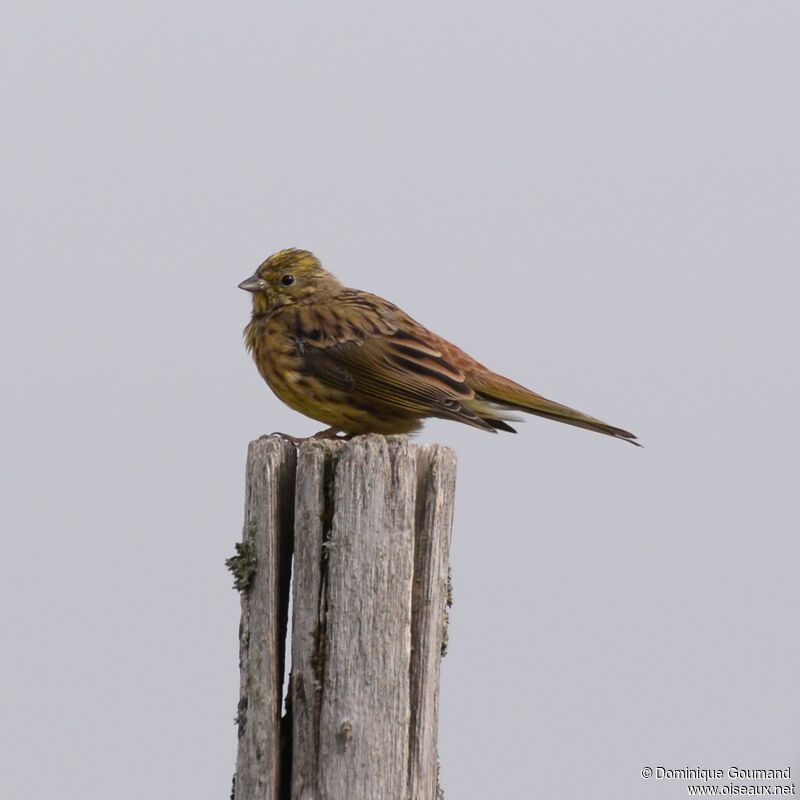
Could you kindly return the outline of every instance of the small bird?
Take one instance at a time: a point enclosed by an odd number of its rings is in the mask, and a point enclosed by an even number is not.
[[[259,372],[275,394],[288,406],[331,427],[316,435],[317,439],[370,433],[401,434],[417,431],[425,418],[434,417],[458,421],[493,433],[498,431],[517,432],[507,423],[519,418],[512,412],[524,412],[594,431],[638,445],[634,434],[547,399],[492,371],[443,338],[422,326],[397,306],[373,294],[344,287],[310,251],[292,248],[273,253],[238,287],[252,293],[252,317],[243,334]]]

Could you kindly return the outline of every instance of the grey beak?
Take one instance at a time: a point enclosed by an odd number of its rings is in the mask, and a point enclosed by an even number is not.
[[[263,291],[266,287],[266,282],[260,277],[258,273],[255,274],[241,282],[238,286],[238,288],[251,292]]]

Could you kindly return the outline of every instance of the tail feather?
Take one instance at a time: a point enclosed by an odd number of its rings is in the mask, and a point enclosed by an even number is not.
[[[517,433],[516,429],[507,424],[506,422],[501,419],[488,417],[483,417],[483,420],[496,430],[500,430],[511,433]]]
[[[611,425],[571,408],[545,398],[506,378],[492,373],[474,373],[467,378],[468,383],[474,391],[478,400],[498,405],[504,409],[523,412],[604,434],[625,441],[636,446],[641,447],[633,433]],[[489,422],[495,427],[496,419]]]

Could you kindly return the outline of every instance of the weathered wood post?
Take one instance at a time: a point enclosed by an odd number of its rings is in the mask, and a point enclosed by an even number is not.
[[[238,718],[239,740],[233,798],[241,800],[436,800],[438,792],[437,722],[439,664],[445,643],[448,595],[448,557],[452,520],[456,464],[454,452],[438,445],[412,445],[403,437],[364,436],[348,441],[307,441],[297,448],[279,437],[264,437],[250,444],[247,466],[247,495],[243,541],[229,562],[243,596],[240,641],[241,689]],[[294,555],[292,590],[291,675],[282,719],[283,671],[292,542]]]

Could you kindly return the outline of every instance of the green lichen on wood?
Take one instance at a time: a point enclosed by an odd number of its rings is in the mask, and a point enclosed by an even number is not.
[[[453,598],[452,575],[451,569],[448,566],[448,572],[446,586],[445,606],[444,615],[444,621],[442,633],[441,652],[441,657],[446,656],[449,640],[449,610],[453,605]]]
[[[239,737],[243,736],[247,720],[247,714],[248,702],[247,697],[244,696],[240,698],[237,707],[237,713],[234,722],[237,726],[237,732]]]
[[[248,590],[251,586],[257,570],[257,560],[254,543],[247,541],[245,542],[239,542],[235,544],[236,554],[226,560],[225,564],[234,576],[234,587],[237,591],[244,592]]]

